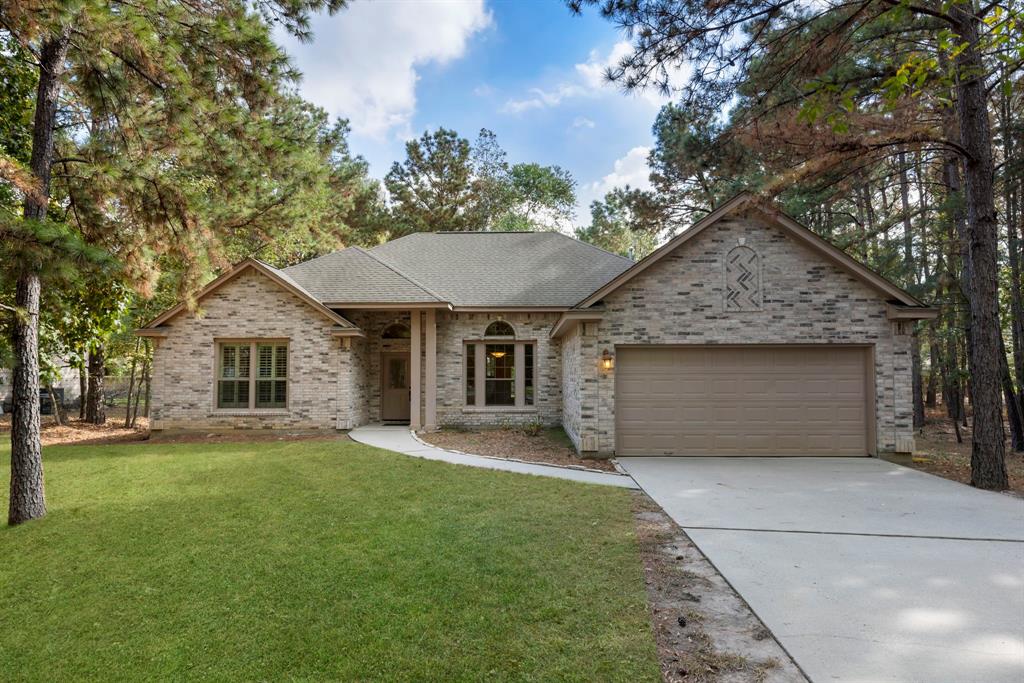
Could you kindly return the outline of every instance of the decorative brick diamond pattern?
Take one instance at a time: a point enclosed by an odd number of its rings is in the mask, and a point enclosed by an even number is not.
[[[755,311],[761,309],[762,301],[759,255],[752,249],[744,246],[738,246],[728,253],[726,261],[726,286],[725,309],[729,311]]]

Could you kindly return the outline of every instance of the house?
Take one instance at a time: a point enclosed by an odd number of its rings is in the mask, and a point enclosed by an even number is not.
[[[865,455],[913,449],[910,335],[914,321],[936,316],[927,306],[772,207],[746,194],[736,197],[637,263],[557,233],[418,233],[368,249],[352,247],[280,270],[250,258],[215,280],[200,293],[198,315],[179,304],[138,332],[155,340],[152,429],[283,428],[345,430],[369,423],[405,423],[425,431],[448,425],[562,424],[578,450],[588,455]]]

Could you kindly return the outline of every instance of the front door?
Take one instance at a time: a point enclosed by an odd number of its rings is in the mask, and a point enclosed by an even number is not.
[[[388,352],[382,354],[382,382],[381,417],[382,421],[405,422],[410,421],[410,379],[409,375],[410,361],[410,353],[400,352]]]

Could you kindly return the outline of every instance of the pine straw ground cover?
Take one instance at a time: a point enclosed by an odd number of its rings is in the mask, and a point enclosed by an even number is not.
[[[117,680],[201,678],[219,680],[517,680],[656,681],[659,675],[628,491],[470,468],[405,457],[340,439],[325,441],[199,444],[134,443],[99,446],[56,446],[44,448],[49,514],[44,519],[0,531],[4,560],[0,565],[0,680]],[[8,445],[0,446],[0,477],[7,478]]]
[[[928,411],[926,424],[922,432],[915,435],[915,450],[913,458],[892,458],[898,463],[958,482],[970,483],[971,435],[970,427],[961,427],[962,443],[957,443],[953,424],[941,409]],[[1013,451],[1008,439],[1006,449],[1006,463],[1010,484],[1010,490],[1019,495],[1024,496],[1024,454]]]
[[[420,435],[420,439],[438,447],[467,453],[494,457],[565,466],[576,466],[612,472],[617,471],[609,460],[580,458],[573,447],[571,442],[561,427],[549,427],[535,426],[526,428],[468,429],[443,429],[439,431]]]

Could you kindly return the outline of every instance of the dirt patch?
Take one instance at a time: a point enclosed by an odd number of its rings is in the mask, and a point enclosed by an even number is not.
[[[929,410],[924,428],[915,438],[915,450],[913,458],[903,457],[891,458],[895,462],[939,476],[966,484],[970,484],[971,428],[960,426],[963,443],[957,444],[953,423],[941,408],[937,410]],[[1009,441],[1006,442],[1006,462],[1011,490],[1019,495],[1024,495],[1024,454],[1014,452]]]
[[[448,429],[419,435],[423,441],[442,448],[472,454],[565,466],[573,466],[612,472],[616,471],[614,466],[609,460],[585,459],[580,458],[562,429],[558,428],[518,429],[511,428],[476,430],[464,430]]]
[[[769,631],[679,527],[644,493],[635,493],[634,513],[659,660],[664,682],[673,683],[807,683],[807,679]]]

